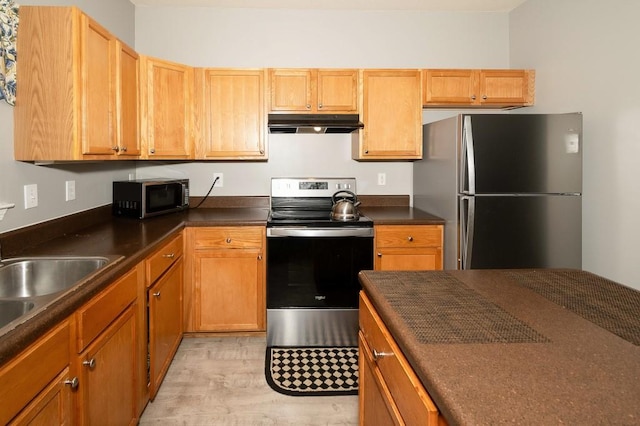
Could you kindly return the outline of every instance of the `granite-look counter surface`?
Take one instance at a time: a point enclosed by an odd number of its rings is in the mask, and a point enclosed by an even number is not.
[[[636,425],[640,423],[640,292],[586,272],[574,270],[475,270],[471,271],[396,272],[363,271],[360,275],[363,288],[449,425],[544,424],[599,424]]]

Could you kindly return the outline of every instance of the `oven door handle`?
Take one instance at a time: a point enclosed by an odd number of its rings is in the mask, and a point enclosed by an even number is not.
[[[294,228],[288,227],[267,228],[267,237],[373,237],[373,228],[321,228],[299,227]]]

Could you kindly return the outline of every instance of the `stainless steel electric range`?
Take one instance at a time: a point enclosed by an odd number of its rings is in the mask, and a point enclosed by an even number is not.
[[[267,346],[356,346],[358,326],[358,294],[360,287],[357,276],[360,270],[373,269],[373,222],[364,215],[347,221],[331,220],[332,196],[340,191],[347,190],[356,194],[356,178],[271,178],[271,209],[267,225]]]

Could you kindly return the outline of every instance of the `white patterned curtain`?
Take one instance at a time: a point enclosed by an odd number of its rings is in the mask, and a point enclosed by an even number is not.
[[[19,19],[18,14],[19,6],[12,0],[0,0],[0,99],[3,99],[11,105],[15,105],[16,83],[16,39]]]

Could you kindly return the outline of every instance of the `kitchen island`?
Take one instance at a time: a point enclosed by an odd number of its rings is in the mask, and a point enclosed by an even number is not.
[[[471,270],[467,271],[421,271],[417,272],[365,271],[360,273],[364,299],[369,301],[404,357],[442,416],[449,425],[542,424],[640,424],[640,292],[587,272],[575,270]],[[378,363],[383,356],[393,357],[378,351]],[[361,304],[361,329],[363,324]]]

